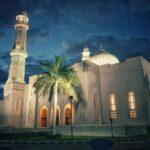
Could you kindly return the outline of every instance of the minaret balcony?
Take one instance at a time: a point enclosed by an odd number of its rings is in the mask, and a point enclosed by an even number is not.
[[[29,24],[25,21],[20,21],[16,20],[15,23],[16,24],[24,24],[28,25]]]
[[[28,24],[26,23],[18,23],[14,25],[14,27],[15,29],[20,28],[26,28],[27,31],[29,28]]]

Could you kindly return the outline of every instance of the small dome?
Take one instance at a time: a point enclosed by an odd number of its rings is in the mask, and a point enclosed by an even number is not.
[[[83,50],[83,52],[89,52],[89,48],[87,47],[86,46]]]
[[[94,56],[90,58],[90,61],[100,66],[102,65],[109,64],[114,64],[119,63],[119,61],[117,57],[112,54],[111,54],[104,49],[101,49],[97,52],[96,52]]]

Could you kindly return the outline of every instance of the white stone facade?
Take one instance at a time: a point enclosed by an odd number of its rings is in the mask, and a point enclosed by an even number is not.
[[[87,106],[83,108],[82,106],[77,110],[73,109],[73,121],[74,125],[91,125],[95,126],[100,125],[110,125],[110,118],[114,119],[113,120],[113,124],[120,126],[127,126],[134,125],[143,126],[150,125],[150,63],[141,56],[130,58],[124,61],[125,62],[120,62],[114,55],[110,54],[102,49],[100,53],[95,56],[89,56],[90,53],[88,48],[88,51],[84,50],[82,59],[82,61],[78,63],[72,65],[76,71],[85,95],[87,102]],[[25,45],[22,46],[22,50],[19,46],[19,38],[15,48],[11,52],[11,61],[8,79],[4,87],[4,100],[0,102],[1,114],[1,119],[0,124],[3,125],[19,127],[26,127],[33,128],[35,125],[35,107],[38,111],[37,118],[37,127],[47,127],[51,126],[52,122],[52,108],[47,96],[43,97],[44,96],[35,95],[33,85],[36,81],[37,75],[31,76],[27,85],[24,81],[25,71],[25,58],[27,57],[27,53],[25,49]],[[70,125],[69,114],[70,108],[70,104],[68,96],[63,95],[59,91],[57,114],[57,125]],[[18,26],[23,29],[28,29],[25,22],[24,26]],[[24,36],[23,44],[26,39],[26,32],[23,32]],[[129,98],[129,94],[130,90],[132,93],[131,98]],[[24,13],[20,16],[28,17]],[[114,96],[111,102],[110,99],[111,95]],[[25,21],[29,21],[27,17]],[[88,56],[84,54],[88,52],[88,55]],[[36,106],[36,101],[39,103]],[[15,30],[17,27],[15,24]],[[87,57],[85,60],[83,57]]]

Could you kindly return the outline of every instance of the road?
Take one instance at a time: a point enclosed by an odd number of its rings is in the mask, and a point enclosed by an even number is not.
[[[66,143],[62,142],[64,143],[58,142],[60,143],[54,142],[50,142],[52,143],[46,142],[48,143],[42,142],[28,142],[30,143],[26,142],[19,143],[15,142],[17,143],[6,143],[0,144],[0,150],[93,150],[93,149],[90,143]]]

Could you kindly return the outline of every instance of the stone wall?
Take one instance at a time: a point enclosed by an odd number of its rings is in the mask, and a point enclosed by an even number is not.
[[[105,124],[110,123],[109,96],[113,92],[116,96],[117,114],[118,118],[113,122],[118,123],[126,125],[137,124],[147,124],[148,122],[147,107],[147,100],[145,94],[144,88],[143,73],[141,63],[141,57],[133,57],[135,58],[131,58],[120,64],[112,65],[108,65],[100,66],[100,75],[101,95],[102,104],[103,124]],[[135,94],[136,103],[137,117],[136,119],[130,119],[129,112],[127,95],[129,90],[133,90]]]

